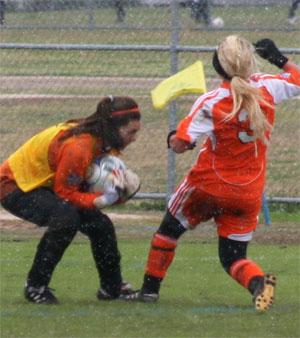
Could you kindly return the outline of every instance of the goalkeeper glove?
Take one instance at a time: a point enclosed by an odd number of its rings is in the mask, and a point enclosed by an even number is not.
[[[288,58],[283,55],[279,50],[273,41],[269,39],[262,39],[253,44],[255,45],[254,46],[258,55],[267,60],[272,64],[273,64],[280,68],[283,68],[286,63],[288,62]]]
[[[124,184],[125,182],[125,175],[123,171],[121,170],[115,170],[109,174],[106,178],[103,189],[103,195],[99,196],[100,197],[95,198],[93,202],[96,207],[97,208],[101,209],[108,206],[115,204],[119,199],[122,192],[123,192],[125,188]]]
[[[112,205],[119,200],[119,196],[120,198],[118,191],[114,189],[115,190],[108,191],[104,194],[94,199],[93,203],[96,208],[101,209],[108,206]]]
[[[124,173],[124,188],[121,192],[120,195],[122,203],[123,202],[125,202],[130,199],[137,193],[140,188],[140,180],[137,174],[132,171],[133,170],[127,169]]]

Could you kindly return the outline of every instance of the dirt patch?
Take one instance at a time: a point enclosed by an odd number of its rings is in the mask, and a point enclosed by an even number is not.
[[[40,94],[41,90],[43,90],[47,93],[48,90],[70,88],[76,89],[80,88],[85,89],[103,88],[107,87],[112,88],[120,88],[129,89],[127,88],[138,89],[142,88],[149,92],[159,83],[163,80],[163,78],[119,77],[81,77],[77,76],[73,77],[61,76],[1,76],[0,89],[3,93],[8,91],[11,94],[0,94],[0,103],[8,105],[19,103],[40,102],[55,100],[65,101],[72,100],[84,100],[99,99],[99,95],[74,95],[54,94]],[[208,90],[215,88],[220,81],[219,79],[207,79]],[[144,95],[137,95],[138,98]]]
[[[107,213],[115,225],[118,237],[124,239],[139,239],[144,238],[151,239],[152,235],[157,229],[163,217],[163,212],[147,212],[143,213],[129,214]],[[279,245],[300,245],[300,231],[298,222],[274,222],[269,226],[263,224],[259,224],[253,238],[253,243]],[[5,211],[0,211],[0,230],[3,238],[7,236],[16,240],[20,240],[27,237],[41,236],[45,229],[40,228],[33,224],[22,220],[11,215]],[[199,241],[204,242],[216,239],[216,229],[213,222],[207,222],[200,225],[193,231],[189,231],[184,235],[183,240],[188,241]]]

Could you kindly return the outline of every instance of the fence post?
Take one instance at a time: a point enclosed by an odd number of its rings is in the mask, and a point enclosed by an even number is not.
[[[87,6],[88,22],[88,28],[89,30],[93,30],[95,25],[94,18],[94,11],[95,7],[94,4],[94,0],[88,0],[87,2]]]
[[[264,192],[263,195],[262,201],[263,201],[262,205],[264,216],[265,224],[267,225],[271,225],[270,214],[268,205],[267,200],[266,194]]]
[[[178,5],[177,1],[171,1],[171,14],[172,18],[171,23],[171,36],[170,59],[171,73],[172,75],[178,72],[178,53],[177,48],[179,44],[179,16]],[[168,173],[167,184],[167,201],[169,200],[170,196],[173,192],[176,184],[176,162],[175,153],[169,149],[168,154],[168,170],[167,175]],[[172,101],[169,106],[169,130],[173,130],[176,128],[177,120],[177,110],[176,101]]]

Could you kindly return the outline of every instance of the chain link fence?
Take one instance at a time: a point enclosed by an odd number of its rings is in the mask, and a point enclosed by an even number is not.
[[[180,97],[167,108],[159,111],[153,109],[150,92],[161,80],[182,69],[199,59],[203,61],[208,89],[214,88],[219,81],[211,65],[212,50],[228,34],[239,34],[252,41],[265,37],[271,37],[295,62],[300,63],[300,43],[299,20],[289,23],[289,11],[291,3],[286,1],[241,1],[233,6],[231,1],[211,1],[209,11],[209,23],[203,18],[196,20],[190,1],[155,2],[151,1],[67,1],[59,0],[33,1],[7,1],[0,30],[1,42],[0,46],[1,102],[0,110],[2,143],[1,150],[1,161],[33,134],[49,125],[69,119],[91,114],[102,97],[108,95],[128,95],[136,99],[141,108],[143,116],[143,127],[137,141],[124,152],[124,161],[138,173],[142,181],[142,196],[159,198],[170,192],[187,171],[197,156],[197,150],[177,157],[166,149],[166,136],[169,130],[175,127],[178,120],[187,114],[196,96],[190,95]],[[274,134],[269,153],[267,192],[268,197],[292,200],[299,200],[300,192],[299,145],[300,117],[299,98],[279,106]],[[260,70],[273,73],[278,71],[262,60]],[[213,25],[214,18],[222,18],[221,24]]]

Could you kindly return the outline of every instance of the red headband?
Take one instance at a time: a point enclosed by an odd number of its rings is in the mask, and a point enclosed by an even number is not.
[[[116,116],[124,115],[132,112],[136,112],[140,113],[139,109],[137,108],[131,108],[133,109],[128,109],[122,110],[111,112],[111,116],[115,117]]]

